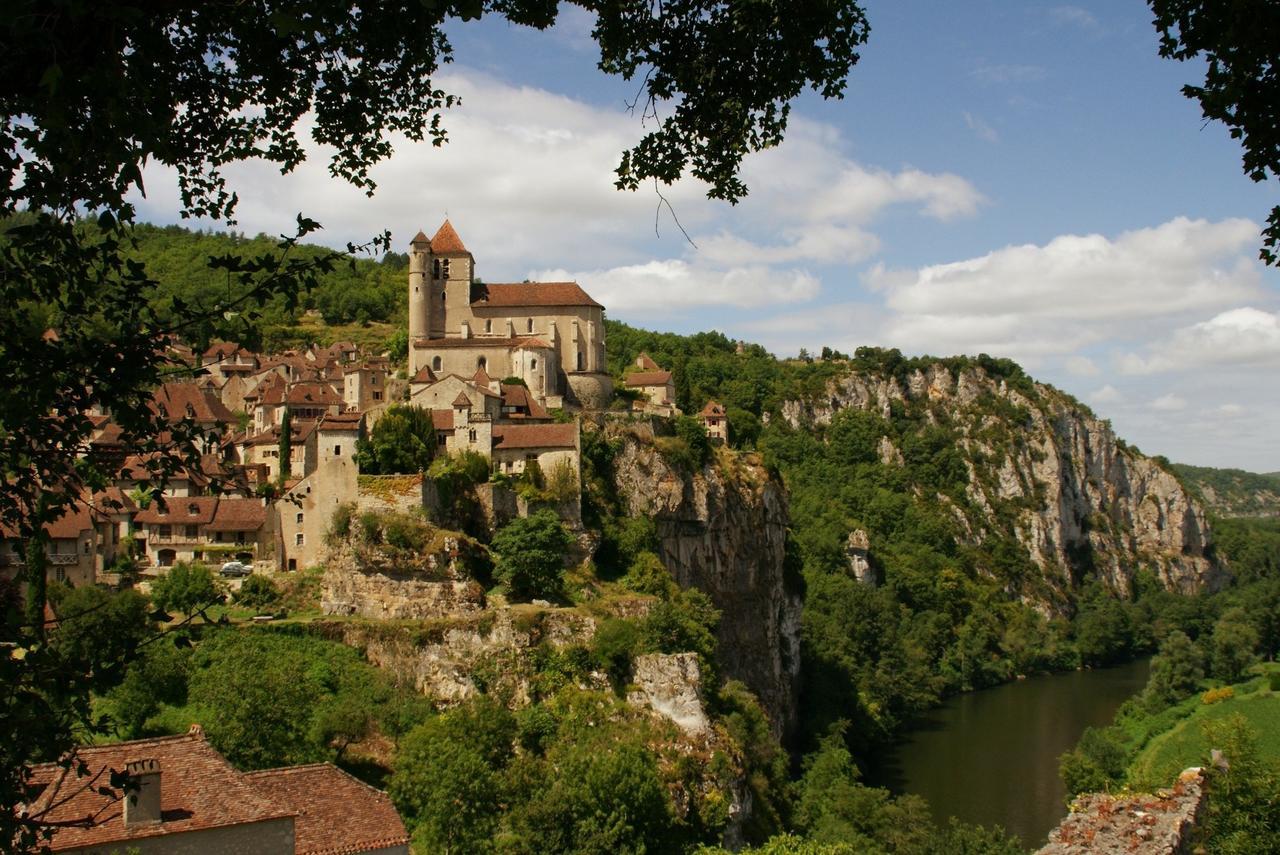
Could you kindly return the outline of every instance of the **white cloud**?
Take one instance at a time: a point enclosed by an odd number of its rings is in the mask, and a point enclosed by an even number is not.
[[[1215,411],[1218,416],[1231,419],[1243,417],[1246,413],[1245,408],[1239,404],[1231,403],[1226,403],[1217,407]]]
[[[809,301],[820,293],[820,285],[817,279],[803,271],[777,272],[765,267],[743,267],[721,270],[703,268],[678,260],[663,260],[634,265],[574,273],[561,269],[537,271],[529,276],[534,280],[554,281],[573,280],[589,284],[591,294],[611,310],[649,316],[669,314],[695,306],[720,305],[748,308]]]
[[[1095,376],[1101,373],[1101,370],[1092,360],[1087,357],[1079,355],[1074,355],[1065,360],[1065,368],[1070,375],[1082,377]]]
[[[1085,30],[1096,31],[1100,28],[1098,20],[1088,11],[1080,7],[1067,5],[1055,7],[1049,10],[1049,15],[1051,19],[1060,24],[1072,25]]]
[[[1280,369],[1280,312],[1273,313],[1250,307],[1242,307],[1223,312],[1206,321],[1178,329],[1171,337],[1150,347],[1145,355],[1130,353],[1120,359],[1121,370],[1129,374],[1147,374],[1212,365],[1272,366]]]
[[[1186,408],[1187,402],[1184,398],[1172,393],[1169,393],[1153,400],[1150,405],[1152,409],[1163,412],[1173,412],[1182,410]]]
[[[984,141],[993,143],[998,142],[999,136],[993,127],[979,117],[972,114],[965,110],[962,115],[966,125],[978,138]]]
[[[1107,404],[1118,403],[1124,399],[1123,394],[1112,385],[1107,384],[1091,393],[1088,400],[1098,404]]]

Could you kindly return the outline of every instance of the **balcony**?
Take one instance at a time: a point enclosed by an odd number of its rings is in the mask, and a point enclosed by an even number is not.
[[[53,566],[64,566],[78,564],[80,556],[76,554],[59,553],[61,554],[55,554],[47,555],[48,563]]]

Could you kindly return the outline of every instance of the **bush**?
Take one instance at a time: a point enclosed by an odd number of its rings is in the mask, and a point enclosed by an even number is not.
[[[264,609],[275,605],[279,602],[281,594],[278,588],[271,579],[264,575],[252,574],[244,580],[239,591],[234,594],[234,602],[247,607],[258,609]]]
[[[558,596],[561,591],[566,551],[573,540],[554,512],[544,510],[524,518],[514,520],[497,533],[492,542],[492,548],[498,555],[495,567],[495,576],[503,582],[514,597],[529,599],[542,596]]]
[[[336,508],[331,518],[329,527],[326,533],[326,544],[333,547],[350,536],[352,523],[356,509],[355,503],[343,503]]]
[[[640,630],[632,621],[616,618],[609,618],[601,624],[592,640],[592,653],[599,666],[609,677],[615,688],[620,688],[625,685],[629,677],[632,659],[640,647]]]
[[[392,513],[385,517],[382,524],[382,532],[386,543],[395,548],[411,552],[421,552],[431,539],[432,529],[427,523],[408,514],[400,513]]]
[[[1206,691],[1201,698],[1203,704],[1210,705],[1225,700],[1233,698],[1235,694],[1233,686],[1225,686]]]
[[[152,584],[151,597],[155,605],[161,609],[178,611],[190,616],[204,608],[222,600],[220,586],[209,568],[202,564],[181,562],[175,565]]]
[[[629,588],[638,593],[667,598],[675,591],[676,585],[670,573],[656,554],[643,550],[632,562],[622,582]]]

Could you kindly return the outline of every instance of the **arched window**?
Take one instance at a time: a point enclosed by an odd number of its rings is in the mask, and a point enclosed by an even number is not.
[[[449,259],[444,259],[442,262],[442,274],[443,278],[449,278],[450,274],[450,263]]]
[[[432,360],[432,370],[437,372],[442,369],[442,361],[441,357],[437,355]]]
[[[531,358],[530,363],[530,370],[537,370],[537,358]]]
[[[530,317],[527,322],[527,331],[531,334],[534,330],[534,320]]]
[[[492,333],[492,319],[485,319],[485,333]]]
[[[477,368],[480,370],[487,370],[487,361],[486,357],[482,355],[477,358]]]

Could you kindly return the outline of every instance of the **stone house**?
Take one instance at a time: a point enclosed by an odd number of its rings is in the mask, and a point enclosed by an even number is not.
[[[705,405],[699,415],[709,437],[713,442],[728,443],[728,422],[724,406],[713,400]]]
[[[426,366],[438,376],[450,373],[466,377],[483,368],[492,378],[519,377],[544,406],[559,407],[567,400],[592,408],[603,408],[611,395],[612,383],[606,372],[603,306],[591,298],[577,283],[483,283],[475,277],[475,260],[447,219],[430,240],[420,231],[410,243],[409,300],[410,377]]]
[[[531,461],[536,461],[544,475],[549,475],[558,467],[568,465],[575,473],[579,473],[581,448],[579,425],[575,422],[561,424],[497,424],[492,427],[492,445],[491,456],[495,471],[516,475],[522,473]]]
[[[57,825],[48,844],[50,852],[91,855],[130,851],[145,855],[184,853],[290,855],[408,855],[409,836],[388,796],[327,763],[243,773],[236,770],[206,740],[198,725],[185,734],[80,748],[76,755],[84,764],[84,776],[65,772],[56,764],[41,764],[33,768],[33,783],[41,790],[27,810]],[[126,795],[101,790],[113,771],[127,772],[137,783],[137,790]],[[88,825],[75,822],[89,817]]]
[[[470,410],[477,414],[482,414],[492,419],[500,417],[503,400],[502,396],[485,385],[479,385],[456,374],[446,374],[434,382],[427,384],[419,383],[412,387],[410,405],[432,410],[454,409],[460,395],[467,398]]]
[[[645,399],[645,403],[639,409],[661,415],[670,416],[675,414],[675,388],[672,373],[662,369],[646,353],[641,353],[637,358],[634,368],[627,373],[624,380],[624,386],[640,393]]]
[[[98,567],[97,532],[92,513],[86,505],[77,503],[61,517],[46,527],[49,540],[46,549],[48,578],[78,587],[94,583]],[[0,527],[0,578],[18,578],[25,562],[24,545],[18,541],[15,530]]]
[[[234,342],[221,342],[212,345],[203,353],[200,364],[219,390],[232,377],[244,378],[256,372],[259,364],[259,357]]]
[[[363,411],[387,402],[387,364],[380,360],[367,360],[360,363],[351,364],[341,367],[340,372],[344,401],[348,410]]]
[[[354,436],[331,443],[332,433],[323,433],[317,444],[321,451],[316,468],[288,488],[284,496],[273,504],[272,512],[276,521],[274,551],[279,570],[294,571],[321,564],[327,552],[325,541],[334,513],[340,506],[357,500],[357,466],[354,456]],[[334,447],[341,447],[342,453],[330,453]]]
[[[162,508],[158,499],[134,515],[137,536],[143,545],[144,561],[153,567],[164,568],[179,562],[197,561],[215,565],[234,559],[248,564],[272,558],[273,544],[264,500],[255,498],[205,496],[169,497]]]

